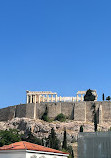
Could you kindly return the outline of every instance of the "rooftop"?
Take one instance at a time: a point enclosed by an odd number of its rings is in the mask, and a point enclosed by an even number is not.
[[[58,153],[63,154],[67,154],[69,153],[65,153],[61,151],[49,148],[39,145],[27,142],[23,141],[19,142],[13,143],[9,145],[5,145],[2,147],[0,147],[0,151],[3,150],[27,150],[40,151],[45,152]]]

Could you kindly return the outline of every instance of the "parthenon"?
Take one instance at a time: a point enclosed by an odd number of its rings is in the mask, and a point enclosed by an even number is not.
[[[33,103],[48,102],[55,102],[53,101],[57,102],[57,93],[56,92],[46,91],[26,91],[27,95],[27,103]]]
[[[73,102],[84,101],[84,96],[86,93],[86,91],[78,91],[76,97],[62,97],[60,96],[58,97],[56,92],[46,91],[28,91],[27,89],[26,93],[27,97],[27,104],[30,103],[34,103],[49,102]],[[96,90],[94,90],[94,95],[96,95]],[[96,99],[97,101],[97,96]]]

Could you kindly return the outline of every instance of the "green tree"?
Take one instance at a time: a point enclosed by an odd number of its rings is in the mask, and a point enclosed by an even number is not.
[[[80,132],[83,132],[83,125],[81,125],[80,128]]]
[[[95,99],[95,95],[93,95],[92,90],[88,89],[84,97],[84,101],[94,101]]]
[[[47,145],[51,148],[59,150],[60,148],[60,142],[57,138],[54,128],[51,129],[51,133],[50,133],[48,138],[47,141]]]
[[[42,145],[42,139],[36,137],[29,131],[27,135],[28,136],[22,135],[22,141],[27,141],[28,142],[37,144]]]
[[[97,113],[95,111],[94,118],[94,130],[96,133],[97,129]]]
[[[71,154],[71,158],[74,158],[74,151],[72,150]]]
[[[102,99],[104,102],[104,97],[105,99],[104,94],[103,92]]]
[[[20,135],[18,130],[16,129],[11,129],[7,130],[4,130],[6,131],[0,130],[0,146],[7,145],[11,144],[12,143],[21,141],[21,135]]]
[[[48,110],[47,105],[44,113],[45,114],[43,114],[41,119],[47,122],[49,122],[48,114]]]
[[[74,154],[72,146],[68,146],[67,148],[67,152],[70,153],[69,158],[74,158]]]
[[[67,146],[67,150],[63,148],[62,151],[66,153],[69,153],[69,157],[67,158],[74,158],[74,152],[72,148],[72,146]]]
[[[95,103],[92,105],[93,112],[93,116],[94,126],[94,130],[96,133],[97,129],[97,122],[98,124],[97,117],[97,113]]]
[[[62,148],[67,150],[67,135],[66,137],[67,133],[66,135],[66,129],[64,129],[64,133],[63,142]]]
[[[66,116],[62,113],[61,113],[57,115],[55,119],[56,120],[60,121],[61,122],[67,121],[66,120]]]
[[[107,99],[106,100],[110,101],[111,99],[111,97],[109,96],[105,98]]]

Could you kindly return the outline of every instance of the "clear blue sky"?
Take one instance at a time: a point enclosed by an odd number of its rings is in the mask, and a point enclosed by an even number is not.
[[[111,57],[111,0],[62,0],[18,0],[1,0],[0,3],[0,75],[0,108],[21,103],[25,103],[26,98],[25,91],[28,90],[48,90],[55,91],[62,96],[75,96],[77,91],[79,90],[96,89],[99,97],[98,100],[101,100],[101,96],[104,91],[105,96],[111,95]]]

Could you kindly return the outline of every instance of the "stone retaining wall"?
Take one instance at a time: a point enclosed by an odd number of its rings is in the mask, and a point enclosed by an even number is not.
[[[95,109],[98,114],[98,119],[99,123],[111,121],[111,102],[86,102],[82,101],[84,102],[77,102],[73,103],[71,102],[63,103],[65,102],[51,103],[41,103],[33,104],[35,103],[29,104],[22,104],[14,106],[11,106],[6,108],[0,109],[0,121],[5,121],[10,120],[15,117],[20,117],[18,118],[24,117],[29,118],[40,119],[45,111],[46,107],[48,108],[48,117],[52,119],[54,119],[58,114],[62,113],[67,116],[67,118],[71,119],[75,121],[92,122],[93,122],[93,105],[95,105]],[[100,113],[100,117],[99,115]]]

